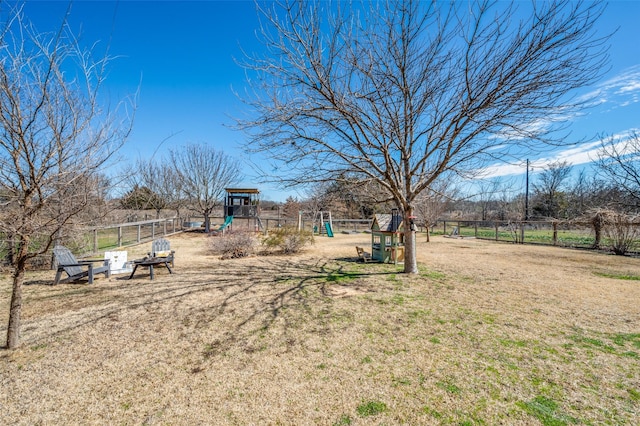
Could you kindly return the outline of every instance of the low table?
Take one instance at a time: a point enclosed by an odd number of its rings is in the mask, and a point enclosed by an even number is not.
[[[169,257],[154,257],[150,258],[147,258],[135,260],[133,261],[134,267],[129,279],[133,278],[136,271],[139,266],[148,267],[150,275],[150,280],[154,280],[154,266],[162,265],[166,266],[170,274],[172,274],[172,270],[170,266],[172,259]]]

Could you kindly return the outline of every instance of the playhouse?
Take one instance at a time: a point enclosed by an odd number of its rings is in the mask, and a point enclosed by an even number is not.
[[[393,209],[391,214],[375,214],[371,227],[372,239],[372,247],[371,258],[380,262],[391,263],[404,263],[404,227],[403,220],[397,209]]]
[[[246,221],[248,228],[254,227],[256,231],[263,228],[260,218],[259,197],[260,190],[253,188],[225,188],[226,194],[224,208],[225,221],[220,230],[222,230],[228,226],[234,221],[238,222],[238,219]]]

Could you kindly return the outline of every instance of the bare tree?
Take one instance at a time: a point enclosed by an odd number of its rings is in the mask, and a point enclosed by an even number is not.
[[[495,207],[497,194],[500,190],[501,184],[500,178],[492,178],[494,179],[482,180],[477,184],[478,191],[475,196],[475,198],[481,209],[481,220],[486,221],[492,208]]]
[[[416,206],[415,210],[417,218],[423,224],[426,229],[427,235],[427,242],[430,242],[430,231],[437,221],[450,206],[456,195],[456,191],[451,181],[439,180],[433,184],[431,188],[421,193],[416,200]]]
[[[96,193],[96,174],[123,143],[130,130],[130,117],[122,117],[116,111],[102,110],[98,103],[98,96],[109,60],[106,55],[94,61],[95,51],[82,49],[64,22],[57,33],[40,33],[27,22],[20,10],[11,10],[8,20],[2,24],[0,39],[0,187],[2,210],[0,217],[0,232],[7,241],[9,259],[11,264],[13,281],[7,336],[7,348],[15,348],[19,345],[22,301],[22,287],[28,260],[48,251],[64,229],[74,223],[94,198],[91,194]]]
[[[566,194],[562,191],[571,172],[571,165],[565,161],[558,161],[545,166],[543,170],[540,174],[537,182],[533,185],[535,193],[535,198],[533,208],[537,215],[549,218],[559,218],[563,214],[564,206],[566,199]]]
[[[483,1],[441,3],[412,0],[361,3],[284,1],[269,4],[261,11],[264,22],[260,36],[267,54],[248,56],[245,60],[251,91],[244,97],[254,115],[250,119],[238,120],[239,127],[249,132],[248,150],[268,154],[274,161],[272,174],[285,186],[333,180],[343,175],[376,182],[404,213],[406,224],[413,216],[417,197],[437,179],[470,172],[513,153],[545,147],[547,143],[562,142],[557,133],[560,117],[580,105],[570,102],[573,90],[600,77],[606,58],[606,40],[596,33],[593,25],[603,10],[600,3],[568,1],[534,2],[530,5]],[[404,272],[418,273],[415,249],[415,233],[407,227]]]
[[[132,189],[123,197],[122,201],[124,205],[130,208],[155,210],[157,219],[159,219],[161,211],[168,208],[175,209],[178,216],[181,196],[177,171],[170,162],[154,159],[140,159],[130,169],[125,171],[126,177],[126,181]]]
[[[633,200],[636,207],[640,201],[640,134],[637,132],[633,132],[625,137],[617,137],[613,136],[603,140],[601,148],[598,154],[597,166],[607,180],[625,191],[629,197]]]
[[[228,155],[209,146],[192,144],[175,151],[170,151],[170,155],[180,183],[181,190],[198,211],[204,215],[205,232],[210,232],[210,216],[215,208],[221,205],[225,188],[232,186],[240,180],[241,172],[239,163]]]

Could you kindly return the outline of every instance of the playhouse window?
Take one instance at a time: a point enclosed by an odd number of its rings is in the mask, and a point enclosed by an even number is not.
[[[373,238],[373,245],[375,248],[379,248],[380,246],[380,236],[378,235],[374,235]]]

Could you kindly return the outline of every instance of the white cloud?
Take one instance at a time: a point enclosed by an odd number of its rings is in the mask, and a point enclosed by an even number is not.
[[[577,165],[590,163],[598,159],[598,154],[603,140],[597,140],[597,141],[585,143],[554,153],[554,155],[549,157],[536,159],[530,162],[530,167],[539,170],[547,166],[552,163],[565,161],[572,165]],[[496,164],[489,166],[479,173],[479,177],[488,178],[523,174],[526,170],[525,161],[517,163],[505,164]],[[634,132],[640,131],[639,129],[630,129],[611,136],[614,140],[618,140],[617,145],[624,146],[626,139]]]
[[[608,102],[616,102],[621,106],[626,106],[633,102],[626,99],[630,94],[633,99],[640,91],[640,64],[624,70],[619,74],[609,79],[597,86],[597,89],[584,95],[581,99],[586,100],[591,96],[594,100],[597,98],[596,104]]]
[[[624,94],[629,92],[633,92],[640,91],[640,81],[632,81],[627,84],[628,85],[622,86],[618,91],[617,89],[616,94]]]

